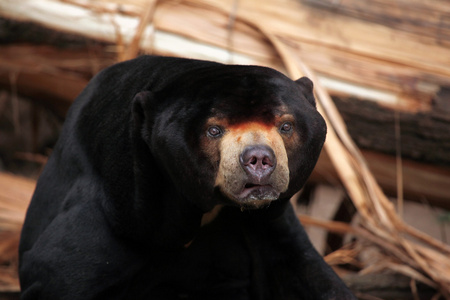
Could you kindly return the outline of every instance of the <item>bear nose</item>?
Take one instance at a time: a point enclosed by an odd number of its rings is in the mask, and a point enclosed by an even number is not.
[[[276,165],[276,159],[275,155],[273,151],[269,146],[265,145],[254,145],[250,146],[247,146],[241,154],[240,157],[240,163],[244,170],[253,182],[259,184],[269,177],[275,169]]]

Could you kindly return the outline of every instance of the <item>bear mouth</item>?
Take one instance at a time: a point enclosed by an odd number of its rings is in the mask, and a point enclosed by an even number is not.
[[[268,184],[263,185],[251,183],[246,183],[241,191],[238,196],[239,200],[243,202],[255,202],[262,201],[264,202],[276,200],[279,196],[279,192],[272,186]]]

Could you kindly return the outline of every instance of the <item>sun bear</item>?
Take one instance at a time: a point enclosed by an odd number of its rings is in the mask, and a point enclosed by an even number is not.
[[[307,77],[293,81],[273,69],[256,66],[226,65],[213,62],[169,57],[144,56],[106,68],[92,79],[71,106],[59,139],[39,180],[27,213],[21,237],[19,269],[22,299],[234,299],[354,299],[351,293],[311,245],[288,200],[300,190],[315,166],[326,136],[326,125],[315,106],[312,83]]]

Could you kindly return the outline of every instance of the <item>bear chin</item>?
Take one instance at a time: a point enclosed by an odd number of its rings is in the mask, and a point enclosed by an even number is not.
[[[234,199],[234,202],[239,205],[243,209],[256,209],[265,208],[269,206],[271,202],[277,200],[279,197],[280,193],[270,185],[249,185],[251,186],[246,185],[239,195]]]

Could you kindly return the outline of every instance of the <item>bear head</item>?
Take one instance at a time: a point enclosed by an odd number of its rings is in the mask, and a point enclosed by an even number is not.
[[[303,186],[316,163],[326,136],[326,124],[316,109],[312,82],[306,77],[293,81],[273,69],[254,66],[236,66],[211,64],[179,74],[156,89],[151,87],[136,95],[133,108],[135,137],[140,140],[146,150],[140,153],[144,162],[147,156],[154,157],[152,168],[158,168],[158,176],[166,178],[161,182],[171,182],[166,187],[162,183],[159,189],[171,189],[170,193],[180,196],[206,212],[218,204],[234,205],[246,209],[256,209],[269,206],[273,201],[289,199]]]

